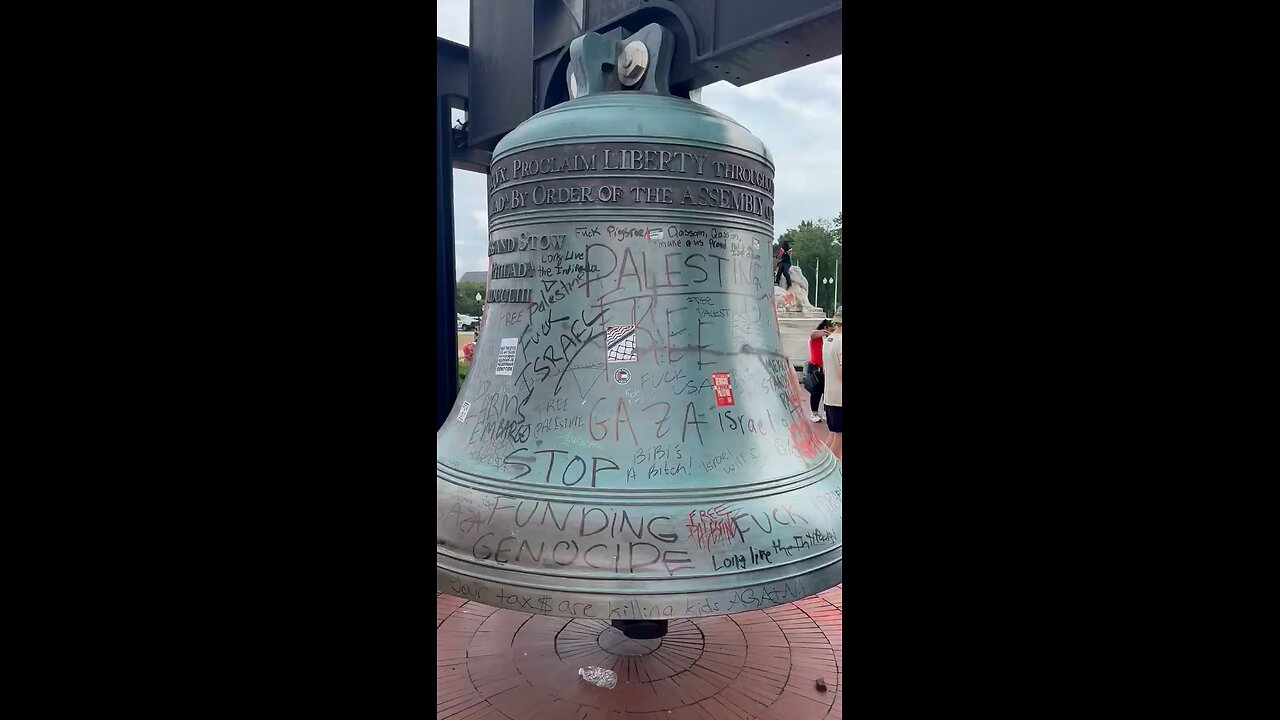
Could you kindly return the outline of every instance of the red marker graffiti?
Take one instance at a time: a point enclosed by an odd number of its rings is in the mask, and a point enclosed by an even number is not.
[[[793,422],[789,426],[791,439],[794,446],[801,455],[807,459],[812,459],[818,452],[819,443],[816,435],[810,427],[801,423]]]
[[[708,510],[689,512],[686,528],[695,540],[699,548],[709,549],[712,545],[718,542],[730,542],[739,535],[734,517],[735,511],[722,505]]]

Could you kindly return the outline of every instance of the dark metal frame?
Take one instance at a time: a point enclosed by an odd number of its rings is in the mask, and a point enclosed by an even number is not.
[[[434,251],[436,266],[436,312],[432,329],[433,347],[446,355],[444,377],[432,381],[440,383],[435,410],[437,425],[442,424],[449,415],[458,391],[456,315],[456,264],[454,238],[453,169],[460,169],[487,174],[491,157],[488,151],[465,147],[465,130],[459,133],[452,125],[452,109],[467,110],[469,90],[469,49],[465,46],[437,37],[436,149],[437,153],[436,182],[436,241]]]

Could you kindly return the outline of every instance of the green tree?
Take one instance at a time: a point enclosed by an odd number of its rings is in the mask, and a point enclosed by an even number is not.
[[[484,284],[477,282],[461,282],[456,284],[455,301],[455,308],[457,313],[479,317],[481,313],[482,302],[475,299],[478,292],[483,296]]]
[[[821,278],[833,278],[843,269],[842,224],[842,210],[832,222],[822,219],[814,221],[802,221],[798,226],[783,233],[779,240],[790,239],[792,247],[791,259],[793,265],[800,267],[810,286],[809,300],[815,305],[822,307],[830,313],[840,304],[839,300],[844,294],[844,289],[836,284],[822,284]],[[833,296],[837,291],[840,297],[833,301]],[[819,274],[815,278],[815,267]]]

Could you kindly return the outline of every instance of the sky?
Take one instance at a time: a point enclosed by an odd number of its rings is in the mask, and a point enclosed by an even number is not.
[[[703,88],[701,102],[731,117],[761,139],[773,155],[775,166],[775,237],[805,220],[832,219],[841,209],[843,155],[842,148],[842,56],[836,57],[741,87],[723,81]],[[457,274],[487,270],[487,242],[486,177],[478,173],[454,170],[454,207]],[[469,46],[469,0],[437,0],[437,36]]]

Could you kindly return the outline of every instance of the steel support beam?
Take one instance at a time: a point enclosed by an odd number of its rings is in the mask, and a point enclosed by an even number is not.
[[[456,316],[456,271],[453,196],[453,171],[455,160],[455,142],[452,124],[452,109],[466,109],[469,86],[469,52],[468,47],[437,37],[437,63],[435,129],[437,157],[436,174],[436,228],[434,252],[436,268],[436,308],[430,333],[433,350],[444,355],[442,364],[443,377],[429,379],[439,388],[434,415],[438,427],[443,425],[450,413],[458,392]]]
[[[443,425],[450,413],[458,392],[456,316],[455,303],[456,271],[454,240],[454,228],[452,166],[453,136],[450,124],[453,96],[442,95],[437,97],[436,110],[436,147],[437,151],[436,182],[437,191],[435,207],[436,225],[435,261],[436,265],[436,311],[430,335],[433,339],[432,346],[436,352],[443,353],[443,377],[427,379],[439,388],[435,411],[437,427]]]
[[[488,151],[470,148],[459,148],[455,147],[453,151],[452,168],[488,175],[489,169],[492,157],[492,153]]]
[[[445,355],[442,367],[445,371],[443,378],[433,378],[440,389],[435,410],[437,426],[442,425],[448,418],[458,391],[457,368],[456,303],[456,258],[453,201],[453,169],[459,169],[487,174],[492,154],[484,150],[466,148],[466,133],[455,130],[452,120],[452,110],[468,110],[469,76],[469,52],[468,47],[437,37],[437,82],[435,115],[437,159],[436,174],[436,235],[433,249],[436,267],[436,310],[432,320],[432,347]]]
[[[437,96],[451,95],[464,99],[469,97],[470,72],[470,51],[467,46],[437,37],[437,83],[436,92]]]

